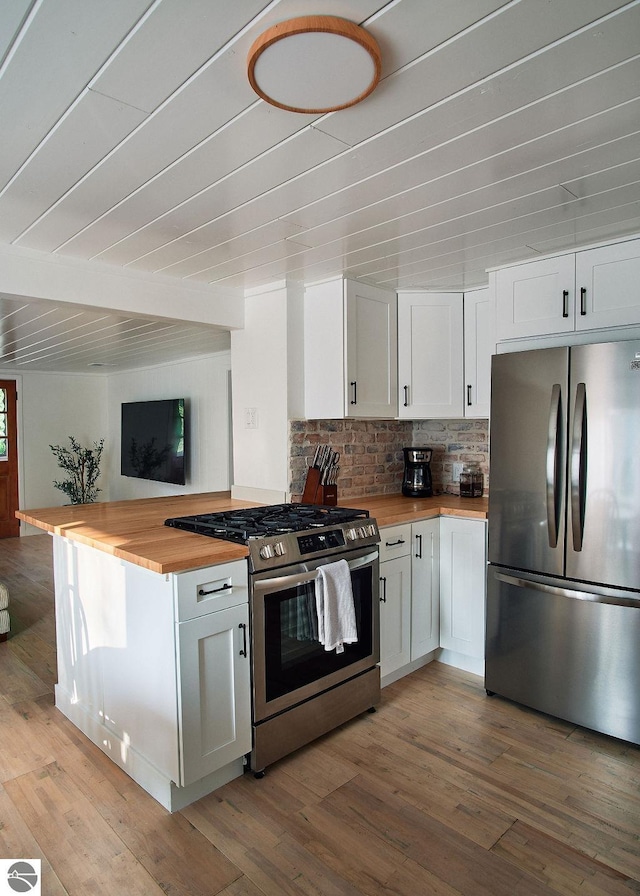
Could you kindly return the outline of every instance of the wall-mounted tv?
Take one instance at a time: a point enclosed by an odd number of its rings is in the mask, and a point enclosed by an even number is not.
[[[186,480],[186,464],[187,430],[185,416],[185,399],[180,398],[161,400],[122,403],[121,432],[121,475],[130,477],[184,485]]]

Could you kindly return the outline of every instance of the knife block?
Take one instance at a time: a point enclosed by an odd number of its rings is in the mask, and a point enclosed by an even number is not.
[[[320,470],[314,467],[310,467],[307,471],[307,475],[301,503],[332,506],[337,506],[337,484],[324,485],[320,483]]]

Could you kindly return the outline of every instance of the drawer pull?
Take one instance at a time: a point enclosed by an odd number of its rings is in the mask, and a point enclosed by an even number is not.
[[[569,316],[568,304],[569,294],[568,290],[563,290],[562,297],[563,295],[563,310],[562,314],[563,318],[568,318]]]
[[[416,540],[417,544],[415,557],[419,559],[422,558],[422,534],[416,534]]]
[[[403,539],[399,539],[399,540],[392,542],[385,542],[385,546],[388,547],[392,547],[405,544],[405,540]]]
[[[380,577],[380,581],[382,584],[382,592],[380,596],[380,602],[386,602],[386,581],[387,583],[386,577]]]
[[[211,589],[209,590],[199,589],[198,594],[200,596],[206,596],[228,590],[232,589],[232,583],[227,583],[217,588]]]

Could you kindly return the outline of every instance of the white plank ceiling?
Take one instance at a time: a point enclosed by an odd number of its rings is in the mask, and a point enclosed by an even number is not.
[[[484,285],[491,266],[640,232],[640,0],[390,0],[107,0],[5,0],[0,6],[0,243],[45,253],[242,290],[286,279],[308,282],[343,274],[389,288],[462,290]],[[356,107],[324,116],[290,113],[271,107],[254,94],[245,75],[246,54],[252,42],[269,25],[306,12],[338,15],[365,25],[379,42],[383,57],[382,81],[372,95]],[[0,297],[0,366],[85,370],[90,362],[127,366],[196,354],[220,346],[225,338],[205,327],[198,342],[191,325],[33,302]]]

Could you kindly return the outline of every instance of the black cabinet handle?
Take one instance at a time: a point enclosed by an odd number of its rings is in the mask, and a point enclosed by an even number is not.
[[[239,650],[239,655],[242,656],[247,657],[247,634],[246,630],[247,628],[246,624],[240,623],[239,626],[243,633],[243,649]]]
[[[357,404],[357,381],[352,381],[350,384],[353,389],[353,398],[350,403],[353,405]]]
[[[382,592],[380,596],[380,602],[386,602],[386,581],[387,581],[385,577],[380,577],[380,581],[383,585]]]
[[[416,558],[422,558],[422,535],[420,534],[416,534],[417,548],[416,555],[415,553]]]
[[[568,306],[568,300],[569,294],[568,290],[563,290],[563,311],[562,315],[564,319],[569,317]]]
[[[586,293],[587,291],[585,287],[582,287],[580,291],[580,304],[581,302],[580,312],[581,316],[586,316],[587,312],[586,307]]]
[[[408,398],[409,386],[405,384],[404,389],[404,407],[408,407]]]
[[[472,387],[469,383],[469,385],[467,385],[467,406],[471,406],[472,404]]]
[[[220,587],[208,590],[199,589],[198,594],[200,596],[205,596],[221,592],[226,590],[230,590],[232,587],[232,583],[226,583]]]
[[[404,539],[399,539],[399,540],[392,542],[385,542],[385,546],[387,547],[391,547],[401,545],[405,543]]]

